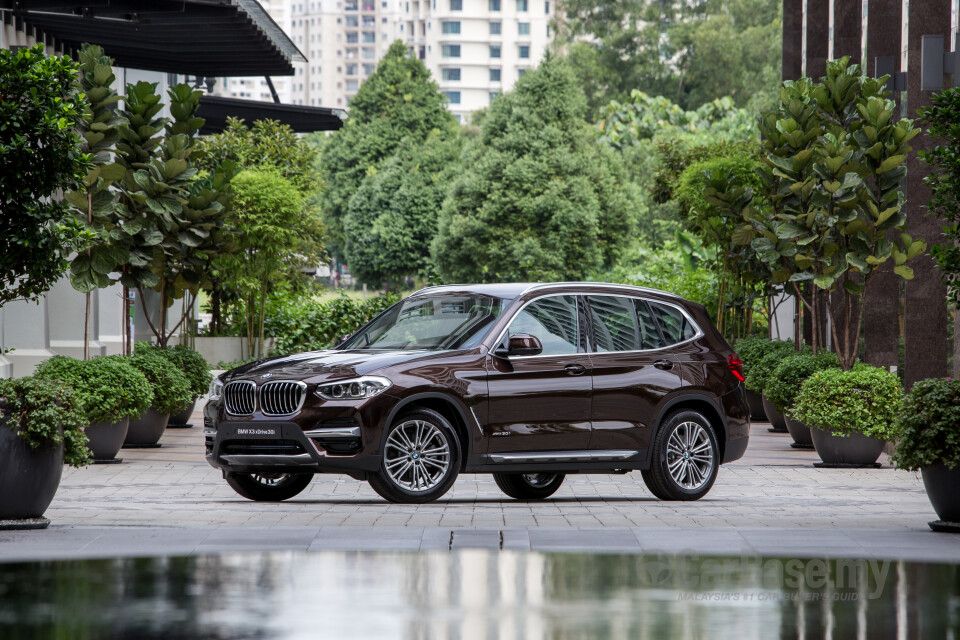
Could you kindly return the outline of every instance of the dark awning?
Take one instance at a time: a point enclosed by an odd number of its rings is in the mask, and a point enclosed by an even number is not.
[[[199,76],[255,76],[290,75],[294,73],[293,62],[306,62],[305,58],[290,39],[255,0],[61,0],[0,0],[4,24],[14,24],[47,45],[73,53],[84,43],[99,44],[118,66]]]
[[[317,131],[339,130],[343,125],[342,117],[346,116],[345,111],[327,108],[286,104],[204,95],[201,99],[197,115],[207,120],[205,126],[200,130],[201,134],[219,133],[225,129],[227,116],[243,119],[249,126],[254,120],[268,119],[277,120],[290,126],[294,131],[302,133]]]

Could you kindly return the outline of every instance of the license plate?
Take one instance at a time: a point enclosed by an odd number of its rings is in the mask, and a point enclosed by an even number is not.
[[[237,425],[232,427],[232,435],[237,438],[266,439],[282,439],[282,427],[279,425],[264,425],[250,424],[248,425]]]

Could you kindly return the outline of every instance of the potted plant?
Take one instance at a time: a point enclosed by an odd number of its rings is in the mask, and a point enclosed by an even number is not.
[[[820,354],[804,353],[791,355],[782,359],[766,382],[764,396],[783,414],[787,429],[798,448],[813,448],[812,435],[809,427],[794,418],[791,412],[795,398],[805,380],[816,373],[826,369],[839,367],[839,361],[835,353],[825,352]]]
[[[743,375],[746,377],[749,373],[751,366],[770,350],[770,346],[774,342],[767,338],[759,337],[750,337],[737,341],[734,347],[742,362]],[[750,388],[746,388],[745,395],[750,411],[751,418],[755,420],[766,421],[767,418],[763,408],[761,395]]]
[[[179,368],[185,375],[190,385],[191,397],[185,406],[170,416],[168,427],[187,427],[198,398],[206,394],[212,381],[209,365],[202,355],[185,345],[177,345],[172,347],[164,348],[153,346],[145,342],[138,342],[134,351],[148,349],[153,350]]]
[[[960,492],[956,491],[960,483],[960,381],[947,378],[936,378],[917,381],[904,399],[899,416],[900,438],[894,458],[897,468],[921,472],[925,489],[934,509],[941,521],[951,523],[960,523]]]
[[[114,460],[126,437],[130,420],[141,416],[152,404],[153,394],[147,379],[124,358],[117,356],[99,357],[84,361],[62,356],[56,356],[38,365],[35,377],[51,380],[58,380],[72,388],[87,419],[86,433],[94,462],[105,462]]]
[[[783,358],[795,353],[793,343],[789,341],[771,341],[761,357],[750,365],[748,372],[745,372],[745,384],[746,388],[760,394],[763,408],[768,420],[772,425],[774,431],[787,432],[783,414],[777,410],[775,406],[764,394],[767,381]]]
[[[795,399],[792,414],[794,418],[809,426],[815,448],[826,466],[874,466],[887,441],[896,438],[903,393],[897,375],[883,369],[860,363],[850,370],[830,369],[819,371],[805,381]]]
[[[151,349],[141,349],[128,358],[129,363],[144,375],[150,385],[153,397],[152,406],[140,417],[131,421],[123,446],[146,447],[158,446],[158,442],[165,429],[171,414],[181,409],[190,400],[190,387],[186,376],[174,365],[162,355]]]
[[[83,430],[87,422],[78,399],[72,390],[60,382],[27,377],[14,380],[0,380],[0,520],[17,520],[40,519],[52,500],[60,483],[64,463],[78,467],[86,465],[90,460],[90,452],[87,447],[87,438]],[[36,526],[46,526],[45,522]]]

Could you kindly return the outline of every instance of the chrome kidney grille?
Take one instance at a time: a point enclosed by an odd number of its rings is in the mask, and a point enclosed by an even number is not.
[[[284,416],[297,413],[301,408],[306,396],[306,384],[302,382],[275,381],[263,384],[259,390],[259,404],[261,413],[266,416]]]
[[[251,381],[236,381],[227,383],[223,389],[223,396],[226,410],[228,414],[236,416],[245,416],[252,415],[256,407],[256,384]]]

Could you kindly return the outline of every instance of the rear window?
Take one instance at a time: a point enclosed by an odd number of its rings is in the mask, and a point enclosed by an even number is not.
[[[666,346],[682,342],[691,339],[697,335],[698,329],[678,308],[648,300],[648,304],[662,331]]]

